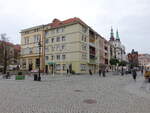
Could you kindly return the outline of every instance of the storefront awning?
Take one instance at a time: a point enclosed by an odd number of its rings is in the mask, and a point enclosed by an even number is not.
[[[48,66],[49,65],[57,64],[55,62],[48,62]]]

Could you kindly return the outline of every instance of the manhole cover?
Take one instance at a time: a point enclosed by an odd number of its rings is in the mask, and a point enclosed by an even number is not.
[[[83,90],[73,90],[76,92],[83,92]]]
[[[82,102],[89,104],[93,104],[97,103],[97,101],[93,99],[87,99]]]

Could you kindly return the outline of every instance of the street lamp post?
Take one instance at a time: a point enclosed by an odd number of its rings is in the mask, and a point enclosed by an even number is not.
[[[55,67],[54,62],[54,53],[53,56],[53,60],[52,58],[53,62],[53,65],[52,63],[53,67],[52,69],[53,73],[53,78],[54,76],[54,72],[55,74],[54,70],[55,72],[54,65]]]
[[[39,51],[39,75],[37,80],[40,81],[41,81],[40,70],[40,56],[41,46],[40,39],[38,43]]]
[[[61,75],[63,75],[63,56],[62,58],[63,54],[63,49],[61,47],[60,52],[61,50],[61,55],[60,60],[61,58],[61,64],[60,62],[61,66],[60,64],[61,68]]]
[[[121,74],[123,77],[124,73],[123,64],[120,65],[122,65],[121,68]],[[121,62],[123,62],[123,51],[121,47]]]

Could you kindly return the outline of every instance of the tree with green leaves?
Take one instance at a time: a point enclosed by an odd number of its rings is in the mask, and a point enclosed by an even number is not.
[[[110,60],[110,64],[113,65],[117,66],[115,65],[119,64],[119,60],[115,58],[111,58]]]
[[[127,64],[127,62],[125,61],[120,61],[119,64],[119,66],[126,66]]]
[[[111,58],[109,62],[110,62],[111,68],[114,69],[111,67],[115,66],[115,70],[118,63],[119,65],[119,60],[115,58]]]

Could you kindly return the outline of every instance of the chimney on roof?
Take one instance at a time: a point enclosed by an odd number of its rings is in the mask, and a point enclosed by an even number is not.
[[[54,18],[52,22],[55,23],[62,22],[60,20],[55,18],[55,20]]]

